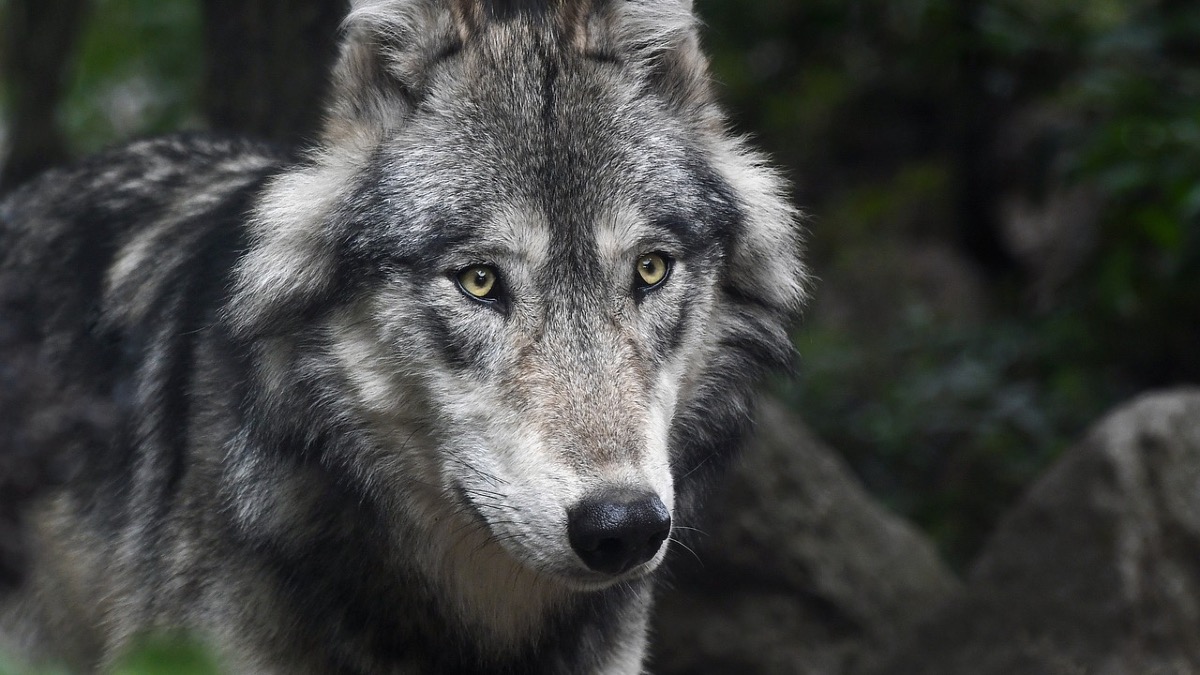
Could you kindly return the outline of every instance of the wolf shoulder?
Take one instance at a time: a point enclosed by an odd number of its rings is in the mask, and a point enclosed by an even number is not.
[[[163,293],[164,285],[182,283],[180,275],[212,273],[213,257],[227,258],[243,246],[245,219],[262,184],[289,163],[285,153],[269,144],[196,132],[131,142],[102,152],[75,164],[49,171],[0,198],[0,276],[8,286],[7,292],[43,308],[71,308],[78,318],[95,320],[97,311],[134,317],[148,308],[135,306]],[[70,311],[47,313],[45,320],[71,320]],[[57,327],[42,326],[43,335]]]

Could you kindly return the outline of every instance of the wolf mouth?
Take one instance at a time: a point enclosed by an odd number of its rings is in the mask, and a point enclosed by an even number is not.
[[[456,505],[467,517],[471,525],[479,528],[486,535],[486,544],[496,546],[525,566],[539,574],[555,578],[580,591],[599,590],[620,582],[633,580],[645,576],[654,570],[663,556],[671,533],[669,524],[660,532],[639,531],[635,536],[648,541],[641,547],[643,551],[613,551],[623,546],[604,532],[593,533],[590,540],[570,541],[572,554],[566,564],[552,564],[545,562],[547,558],[562,558],[562,551],[549,551],[546,556],[530,555],[524,546],[518,545],[523,535],[497,533],[491,520],[484,512],[484,508],[501,513],[500,520],[511,518],[515,508],[501,501],[504,494],[486,489],[468,487],[456,481],[451,490],[455,497]],[[612,520],[611,512],[601,512],[600,520]],[[568,514],[567,523],[572,522]]]

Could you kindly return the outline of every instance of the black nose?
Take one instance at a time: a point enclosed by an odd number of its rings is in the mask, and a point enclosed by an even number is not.
[[[570,544],[582,561],[592,570],[615,575],[653,558],[670,532],[671,518],[667,508],[656,494],[629,490],[611,490],[586,499],[568,511],[568,532]]]

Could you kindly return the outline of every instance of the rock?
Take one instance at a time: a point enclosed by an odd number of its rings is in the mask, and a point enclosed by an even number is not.
[[[1049,471],[1004,519],[972,569],[966,593],[920,629],[901,654],[876,671],[879,675],[963,675],[1068,675],[1168,675],[1200,672],[1200,389],[1145,396],[1107,417]]]
[[[673,586],[661,593],[656,614],[653,672],[659,675],[721,673],[849,673],[889,650],[907,629],[952,596],[960,586],[925,537],[871,499],[843,462],[777,404],[766,404],[760,412],[758,439],[710,507],[711,520],[692,557],[685,553],[675,561]]]
[[[847,250],[833,265],[818,270],[820,289],[805,319],[805,325],[852,334],[859,341],[888,334],[886,328],[904,326],[918,320],[959,327],[977,325],[986,315],[990,303],[983,279],[973,263],[952,247],[940,242],[903,239],[888,240]]]

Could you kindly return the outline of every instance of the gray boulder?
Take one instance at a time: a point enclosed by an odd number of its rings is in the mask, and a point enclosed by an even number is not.
[[[654,635],[655,655],[651,671],[660,675],[778,673],[835,674],[854,672],[888,652],[911,627],[957,593],[959,582],[940,560],[930,541],[873,500],[841,460],[777,404],[767,403],[760,412],[758,438],[709,510],[713,517],[692,556],[685,552],[675,562],[673,583],[659,597]]]
[[[967,592],[924,626],[891,662],[876,671],[880,675],[1061,675],[1162,675],[1200,672],[1200,389],[1145,396],[1109,415],[1047,473],[1002,522],[971,571]]]

